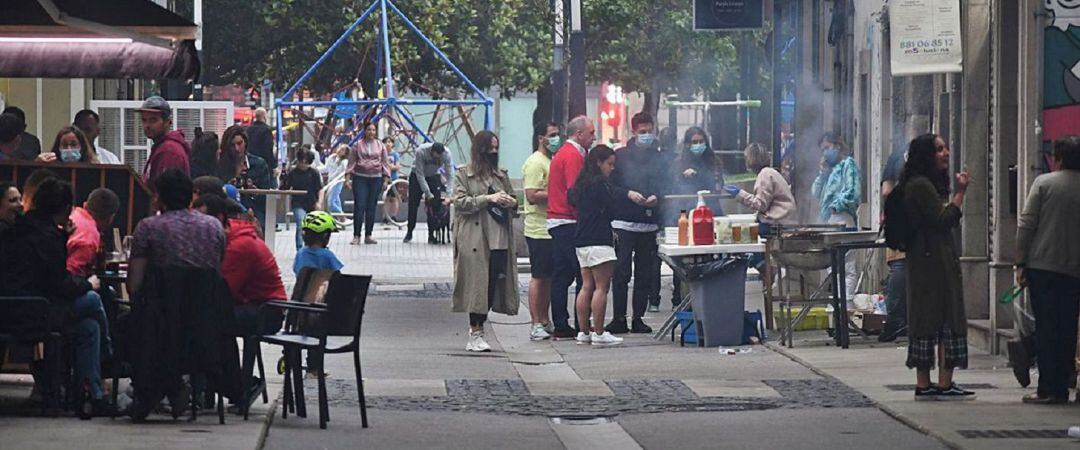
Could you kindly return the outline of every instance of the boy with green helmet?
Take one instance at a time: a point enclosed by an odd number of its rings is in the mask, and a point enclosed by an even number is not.
[[[344,266],[332,251],[327,248],[329,243],[331,233],[336,232],[338,228],[336,221],[329,213],[322,211],[311,211],[304,216],[301,226],[304,246],[298,250],[293,266],[294,274],[298,274],[304,267],[312,267],[319,269],[339,270]]]

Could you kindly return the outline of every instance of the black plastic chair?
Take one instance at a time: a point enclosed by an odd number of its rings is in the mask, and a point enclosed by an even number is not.
[[[282,346],[285,354],[285,379],[282,414],[286,419],[291,406],[300,417],[307,417],[303,396],[303,374],[301,351],[306,350],[313,364],[317,365],[319,400],[320,428],[325,429],[329,418],[329,411],[325,379],[324,354],[352,353],[359,399],[359,405],[363,428],[367,428],[368,424],[360,358],[360,334],[366,299],[372,278],[368,276],[346,275],[336,272],[331,277],[322,303],[309,303],[302,301],[273,301],[265,303],[260,309],[260,315],[267,314],[272,308],[286,311],[285,328],[278,334],[259,336],[255,344],[261,346],[262,342]],[[347,344],[331,348],[327,342],[328,336],[353,337]],[[300,278],[305,286],[298,284],[299,292],[305,292],[312,279],[319,279],[318,275],[305,277],[303,272]],[[249,413],[245,406],[245,420]]]
[[[45,386],[42,386],[46,399],[42,403],[42,415],[47,415],[49,407],[58,407],[63,366],[62,335],[50,329],[51,313],[49,300],[41,297],[0,297],[0,343],[26,345],[45,344]],[[2,354],[0,354],[0,365],[2,365]]]

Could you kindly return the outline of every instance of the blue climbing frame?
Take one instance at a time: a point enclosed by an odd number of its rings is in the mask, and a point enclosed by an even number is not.
[[[493,99],[487,96],[390,0],[375,0],[318,59],[275,103],[279,159],[285,159],[285,151],[283,127],[283,109],[293,107],[347,105],[367,106],[379,108],[376,118],[382,117],[387,111],[396,110],[415,131],[429,143],[431,139],[402,106],[439,105],[453,106],[466,105],[485,106],[484,129],[490,130],[492,123],[492,113]],[[380,11],[380,34],[386,98],[366,100],[322,101],[296,101],[292,99],[296,91],[329,57],[378,7]],[[417,35],[463,82],[480,99],[474,100],[437,100],[398,98],[394,85],[391,64],[388,26],[389,10],[403,21],[407,28]]]

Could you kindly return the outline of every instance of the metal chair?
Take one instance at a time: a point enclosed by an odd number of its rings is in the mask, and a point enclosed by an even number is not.
[[[285,301],[273,301],[265,303],[260,309],[260,316],[275,308],[286,312],[285,327],[280,333],[256,337],[255,345],[260,347],[262,342],[282,346],[285,354],[284,395],[282,418],[286,418],[291,407],[299,416],[306,417],[303,395],[303,369],[301,361],[301,351],[306,350],[318,376],[320,428],[325,429],[329,418],[329,411],[325,379],[324,354],[352,353],[358,392],[362,426],[367,429],[368,425],[360,359],[360,334],[366,299],[372,278],[368,276],[345,275],[334,271],[321,298]],[[298,285],[299,292],[311,292],[312,284],[320,279],[318,274],[306,276],[302,271],[300,278],[305,286]],[[352,337],[349,343],[331,348],[327,341],[328,336]],[[245,420],[249,409],[245,407]]]

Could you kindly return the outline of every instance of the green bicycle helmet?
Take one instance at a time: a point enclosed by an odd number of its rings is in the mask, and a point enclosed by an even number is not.
[[[310,230],[317,233],[332,232],[337,231],[337,224],[332,215],[324,211],[313,211],[306,214],[302,222],[302,230]]]

